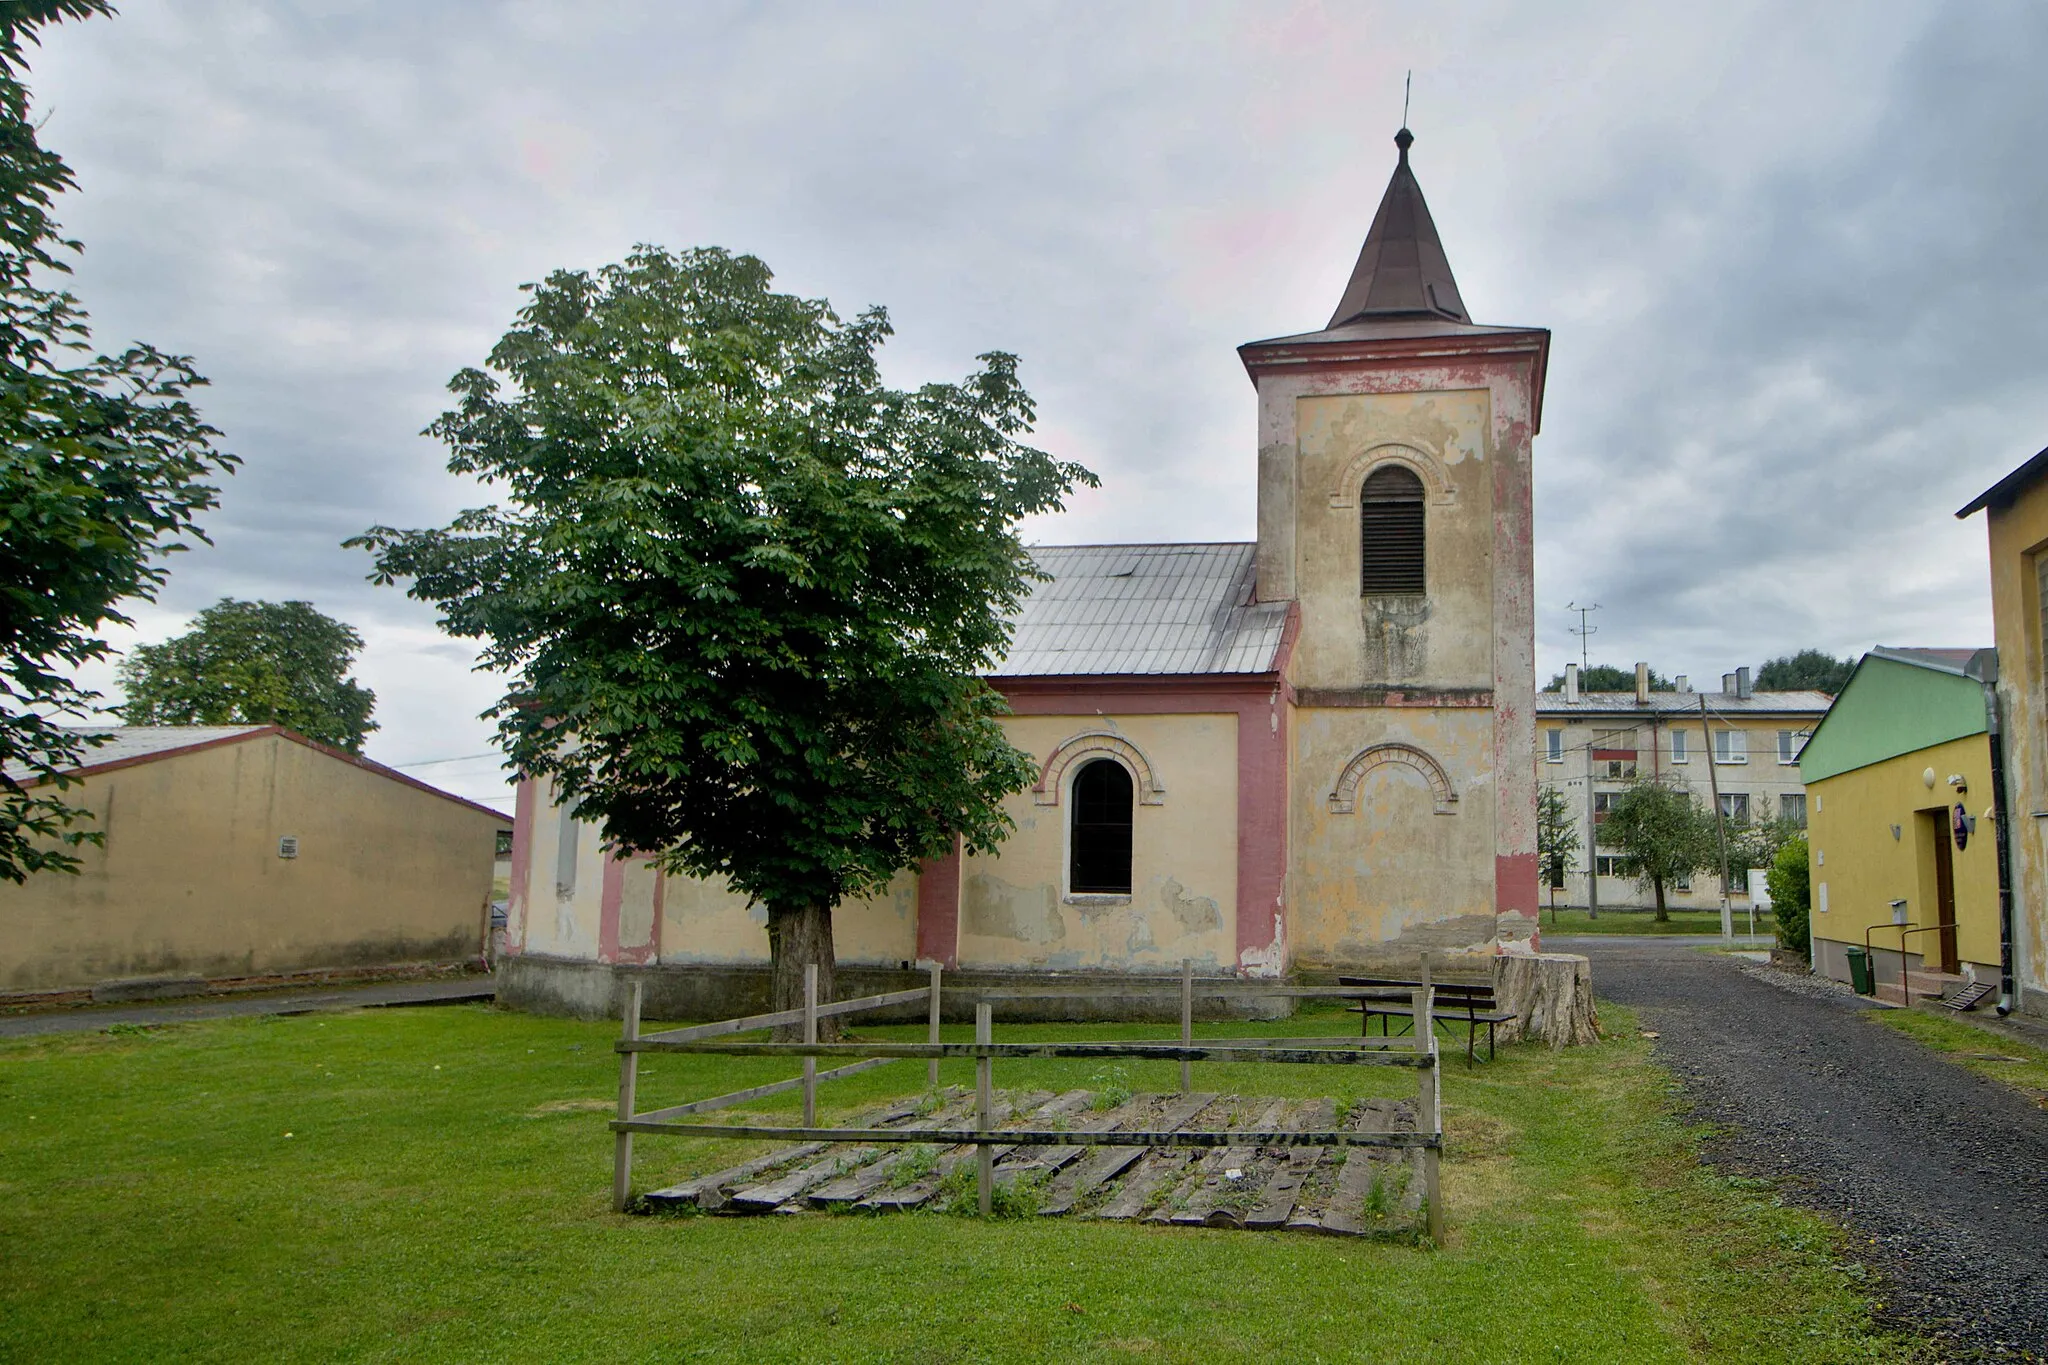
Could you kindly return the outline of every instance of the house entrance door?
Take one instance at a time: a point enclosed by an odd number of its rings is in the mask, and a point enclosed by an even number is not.
[[[1925,965],[1946,974],[1959,974],[1961,969],[1955,927],[1955,901],[1953,867],[1954,849],[1949,825],[1950,813],[1945,807],[1922,813],[1932,822],[1934,838],[1935,904],[1934,924],[1951,926],[1929,935],[1931,943],[1925,954]]]

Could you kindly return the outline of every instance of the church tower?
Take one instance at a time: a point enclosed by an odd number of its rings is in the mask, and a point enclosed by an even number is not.
[[[1295,603],[1300,632],[1286,671],[1294,698],[1289,755],[1288,957],[1307,969],[1356,965],[1479,946],[1514,928],[1497,916],[1537,914],[1531,442],[1540,425],[1548,330],[1473,323],[1408,158],[1414,135],[1401,128],[1394,171],[1338,305],[1324,329],[1240,347],[1259,402],[1257,598]]]

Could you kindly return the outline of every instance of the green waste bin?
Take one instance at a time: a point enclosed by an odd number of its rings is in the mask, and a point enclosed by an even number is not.
[[[1858,945],[1849,945],[1845,950],[1853,988],[1859,995],[1874,995],[1874,983],[1869,956],[1865,949]]]

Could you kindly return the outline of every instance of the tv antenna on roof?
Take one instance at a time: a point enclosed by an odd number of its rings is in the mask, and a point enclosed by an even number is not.
[[[1596,603],[1585,606],[1570,602],[1566,610],[1577,612],[1581,618],[1580,627],[1570,629],[1570,633],[1580,636],[1582,649],[1582,670],[1589,670],[1589,639],[1592,634],[1597,633],[1598,628],[1590,625],[1587,618],[1590,613],[1601,609],[1601,604]]]

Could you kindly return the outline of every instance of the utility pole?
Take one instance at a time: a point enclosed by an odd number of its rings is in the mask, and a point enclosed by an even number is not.
[[[1588,625],[1588,617],[1590,613],[1601,609],[1601,604],[1596,603],[1584,606],[1569,602],[1566,610],[1577,612],[1581,618],[1581,626],[1569,632],[1580,636],[1582,648],[1582,670],[1589,669],[1589,636],[1597,632],[1598,628]]]
[[[1588,862],[1588,902],[1589,920],[1596,921],[1598,917],[1597,881],[1598,877],[1598,832],[1595,809],[1593,745],[1589,739],[1584,748],[1587,798],[1586,851]]]
[[[1721,888],[1720,903],[1721,935],[1724,941],[1732,941],[1732,908],[1728,887],[1729,871],[1724,816],[1719,797],[1717,769],[1709,725],[1706,699],[1703,691],[1699,697],[1705,755],[1708,767],[1713,798],[1721,874],[1719,879]]]

